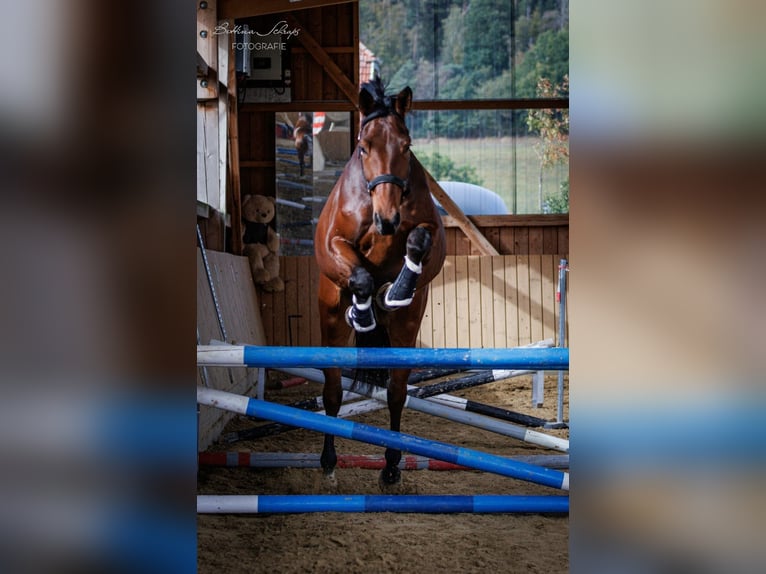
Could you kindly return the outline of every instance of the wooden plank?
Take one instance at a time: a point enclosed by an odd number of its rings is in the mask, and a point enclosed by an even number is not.
[[[481,283],[480,266],[480,256],[467,256],[468,284],[468,296],[469,304],[468,313],[469,319],[468,323],[469,337],[469,347],[481,347],[482,345]]]
[[[280,292],[275,292],[271,293],[273,310],[272,331],[275,343],[275,345],[289,345],[289,335],[287,327],[288,315],[287,299],[289,278],[285,274],[285,270],[281,265],[285,262],[280,260],[280,275],[285,283],[285,290]]]
[[[519,254],[529,254],[529,228],[523,227],[525,228],[518,228],[514,229],[514,253]]]
[[[506,265],[506,257],[500,255],[491,258],[492,276],[492,304],[491,313],[494,319],[494,330],[493,335],[495,348],[507,347],[506,308],[506,281],[505,277]]]
[[[558,277],[558,262],[552,254],[543,254],[541,258],[542,282],[542,298],[543,304],[542,308],[543,316],[542,320],[543,324],[543,339],[551,338],[556,339],[557,325],[555,321],[555,310],[557,306],[555,294]]]
[[[416,340],[416,346],[419,347],[433,348],[433,311],[431,307],[431,303],[433,295],[429,285],[427,301]]]
[[[302,316],[298,336],[298,344],[301,346],[311,346],[311,335],[313,316],[312,317],[311,301],[316,298],[316,291],[312,291],[312,285],[310,269],[310,262],[314,257],[296,257],[296,274],[299,279],[298,288],[298,299]]]
[[[205,151],[206,137],[205,139],[204,109],[198,104],[197,108],[196,125],[196,196],[197,202],[208,205],[207,195]]]
[[[570,301],[569,297],[571,286],[570,287],[571,279],[571,272],[568,272],[566,279],[566,302],[567,310],[570,306]],[[564,333],[564,346],[569,346],[569,329],[568,312],[565,318]],[[560,254],[555,256],[556,280],[556,284],[558,284],[558,269],[561,259],[568,259],[568,254]],[[557,344],[558,342],[559,303],[556,303],[555,308],[556,314],[555,319],[557,337],[556,338]]]
[[[203,10],[201,3],[197,3],[196,26],[197,37],[196,35],[197,54],[207,67],[207,78],[195,78],[197,98],[198,100],[215,99],[218,95],[218,41],[214,33],[217,20],[216,11],[216,0],[209,0]]]
[[[513,347],[519,346],[519,308],[518,303],[519,299],[518,288],[517,263],[518,256],[512,255],[508,255],[504,257],[505,293],[506,306],[505,310],[506,322],[506,347]]]
[[[497,227],[488,227],[484,228],[481,228],[481,231],[486,238],[499,254],[501,253],[500,246],[500,232],[501,228]]]
[[[481,348],[495,348],[497,345],[495,339],[495,329],[494,298],[493,291],[494,285],[492,265],[494,257],[479,257],[480,275],[480,290],[481,296],[479,322],[482,331],[481,340]]]
[[[530,332],[531,338],[530,342],[538,341],[543,339],[543,311],[542,282],[541,255],[529,255],[529,286],[530,308]]]
[[[447,256],[442,269],[444,297],[444,346],[447,348],[454,348],[459,346],[458,327],[456,262],[454,256]]]
[[[514,232],[513,228],[509,227],[500,228],[500,238],[499,242],[498,251],[502,254],[515,254],[515,241]]]
[[[561,254],[569,254],[569,226],[563,226],[558,229],[558,252]]]
[[[542,253],[552,255],[556,253],[558,249],[557,228],[553,227],[543,227],[543,240]]]
[[[516,262],[517,278],[518,300],[517,304],[518,312],[519,338],[518,345],[531,344],[531,305],[530,290],[529,255],[518,255]]]
[[[319,273],[319,268],[315,256],[309,257],[310,293],[308,297],[311,319],[311,333],[310,344],[313,346],[319,346],[322,344],[321,339],[321,328],[319,312],[318,297]]]
[[[230,204],[232,239],[232,250],[234,254],[241,255],[243,248],[242,234],[241,189],[240,163],[239,156],[239,127],[237,101],[236,67],[232,64],[229,68],[228,81],[228,125],[229,129],[228,148],[229,166],[231,179],[230,194]],[[233,45],[230,41],[229,46],[230,50],[228,55],[231,62],[234,62],[234,54]]]
[[[226,90],[221,89],[218,98],[218,155],[217,159],[218,167],[218,180],[219,184],[218,205],[214,207],[223,214],[227,214],[227,198],[228,190],[227,186],[228,126],[229,119],[228,110],[228,94]]]
[[[447,327],[445,323],[445,290],[444,286],[445,278],[444,270],[430,283],[429,302],[431,309],[432,335],[432,348],[442,348],[446,347],[446,331]]]
[[[268,345],[280,345],[284,342],[275,340],[274,332],[275,310],[273,293],[261,292],[260,294],[261,308],[261,314]]]
[[[220,206],[218,156],[219,158],[218,107],[217,101],[198,102],[197,107],[197,171],[198,175],[197,188],[197,200],[207,204],[218,210]]]
[[[536,226],[534,227],[530,227],[528,232],[529,244],[529,254],[543,254],[543,228]]]
[[[284,327],[287,332],[286,345],[293,346],[299,346],[299,331],[301,330],[304,313],[304,307],[299,299],[299,279],[297,257],[294,256],[281,257],[281,275],[284,281],[285,287],[284,293],[285,311],[284,317],[280,322],[284,323]]]
[[[470,333],[468,327],[470,318],[469,313],[468,270],[468,262],[466,256],[456,256],[454,260],[455,266],[455,292],[457,328],[457,347],[470,347]]]

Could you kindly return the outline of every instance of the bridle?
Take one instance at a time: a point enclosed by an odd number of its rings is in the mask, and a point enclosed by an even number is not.
[[[412,156],[410,155],[407,178],[403,179],[393,174],[384,174],[376,176],[371,180],[367,180],[362,166],[362,174],[365,181],[367,191],[371,194],[376,186],[385,183],[390,183],[399,186],[402,190],[402,199],[410,192],[409,179],[412,168]],[[361,134],[365,126],[372,120],[383,117],[392,113],[400,117],[396,112],[386,108],[380,108],[375,110],[365,117],[361,125],[357,141],[361,141]],[[361,152],[359,152],[360,164],[362,160]]]

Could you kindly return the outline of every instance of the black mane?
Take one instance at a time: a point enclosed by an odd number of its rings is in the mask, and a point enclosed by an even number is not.
[[[390,114],[396,115],[400,117],[395,108],[395,96],[385,94],[386,87],[380,77],[376,75],[374,79],[363,84],[360,89],[368,93],[373,98],[373,110],[366,116],[362,125],[376,118],[384,117]]]

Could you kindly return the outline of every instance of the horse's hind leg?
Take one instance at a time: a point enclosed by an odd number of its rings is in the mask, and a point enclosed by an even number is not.
[[[342,400],[341,370],[336,368],[331,369],[324,369],[325,382],[323,390],[323,400],[325,411],[328,416],[336,417],[339,411]],[[334,471],[337,463],[337,456],[334,443],[334,435],[330,434],[325,434],[322,452],[320,458],[320,462],[324,475],[331,483],[335,483]]]
[[[401,416],[407,394],[407,385],[410,369],[392,369],[387,395],[387,400],[390,419],[390,430],[400,432]],[[401,460],[401,451],[390,447],[385,450],[386,465],[380,473],[379,484],[383,491],[401,482],[401,473],[398,466]]]
[[[412,303],[416,285],[422,271],[422,263],[423,259],[430,249],[432,244],[432,239],[428,230],[423,227],[416,227],[408,235],[406,247],[405,263],[395,281],[386,288],[379,302],[382,308],[390,310],[407,306]]]
[[[350,331],[342,317],[342,301],[340,291],[326,276],[320,273],[319,284],[319,307],[321,322],[322,342],[323,346],[340,347],[346,344]],[[326,414],[334,417],[338,414],[342,400],[341,370],[337,368],[324,368],[325,382],[323,389],[323,401]],[[337,461],[333,435],[325,434],[320,461],[324,475],[332,485],[335,481],[334,472]]]

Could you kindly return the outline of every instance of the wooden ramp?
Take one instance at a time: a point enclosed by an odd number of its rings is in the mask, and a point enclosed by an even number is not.
[[[226,342],[234,344],[265,344],[266,340],[261,319],[259,300],[253,282],[247,258],[209,250],[205,251],[212,280],[208,281],[201,250],[197,249],[197,327],[199,344],[209,344],[211,340],[224,340],[221,330],[210,284],[212,284],[217,299],[221,317],[226,333]],[[259,369],[244,368],[198,367],[196,384],[246,395],[252,395]],[[200,405],[198,449],[203,451],[216,440],[226,424],[235,414]]]

